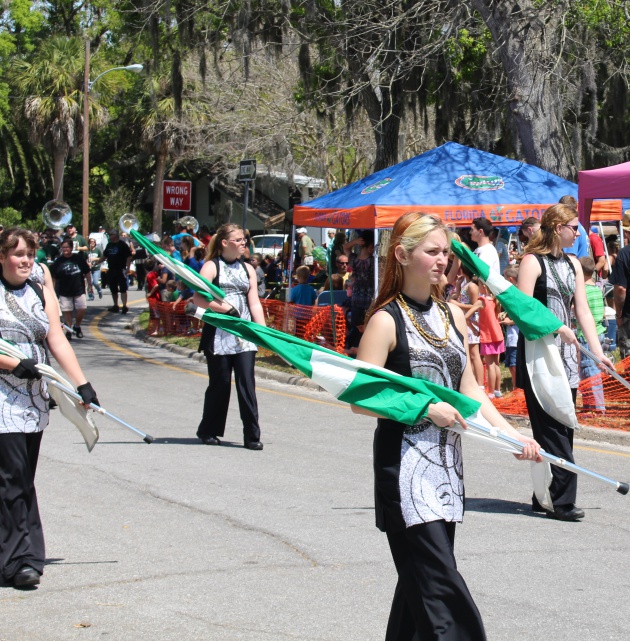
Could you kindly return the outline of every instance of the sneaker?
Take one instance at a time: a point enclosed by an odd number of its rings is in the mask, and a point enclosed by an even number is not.
[[[121,312],[122,314],[126,314],[128,312],[128,308],[126,305],[122,307]]]
[[[98,290],[98,295],[99,299],[102,299],[103,296],[102,291],[103,290]]]
[[[81,328],[82,327],[74,325],[73,330],[77,338],[83,338],[83,333]]]
[[[499,390],[495,390],[494,393],[494,397],[497,398],[502,398],[503,395],[501,391]]]
[[[68,331],[66,331],[65,334],[68,341],[71,341],[72,339],[72,332]]]
[[[110,307],[107,310],[113,313],[117,313],[121,310],[120,309],[118,305],[114,305]]]
[[[94,295],[92,292],[88,294],[88,300],[90,301],[94,301]]]

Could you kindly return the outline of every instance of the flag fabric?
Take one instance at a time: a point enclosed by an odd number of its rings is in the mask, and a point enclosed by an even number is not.
[[[187,310],[190,314],[193,307],[195,317],[244,339],[273,351],[338,399],[371,411],[380,416],[408,425],[414,425],[426,416],[429,404],[444,401],[455,407],[466,420],[469,429],[464,429],[457,424],[448,428],[470,439],[475,439],[500,450],[514,454],[520,454],[522,449],[506,442],[501,432],[484,418],[480,410],[481,404],[455,391],[421,379],[399,375],[386,369],[348,357],[282,332],[242,319],[215,313],[192,305]],[[548,491],[550,475],[549,462],[542,465],[532,465],[532,477],[536,495],[543,506],[552,509]]]
[[[480,403],[455,391],[421,379],[399,375],[386,369],[357,360],[274,329],[243,319],[216,313],[197,307],[194,312],[195,317],[218,328],[273,351],[338,399],[373,412],[383,417],[408,425],[414,425],[426,416],[429,404],[443,401],[455,406],[464,418],[474,415],[480,407]]]
[[[200,294],[209,301],[216,299],[222,301],[225,297],[225,292],[202,276],[197,272],[180,261],[176,259],[141,234],[136,230],[132,229],[130,233],[134,239],[168,269],[174,273],[194,291]]]
[[[86,444],[87,449],[90,453],[99,438],[99,432],[92,418],[84,407],[77,400],[65,393],[57,387],[50,385],[47,390],[51,397],[57,402],[60,412],[68,420],[79,430]],[[76,393],[75,387],[68,381],[62,377],[49,365],[42,363],[37,365],[38,370],[44,378],[57,382]],[[0,353],[22,360],[26,357],[18,347],[0,337]]]
[[[501,275],[491,270],[488,265],[479,258],[460,242],[454,240],[450,242],[452,249],[466,267],[484,281],[489,290],[499,301],[511,320],[515,323],[526,339],[525,344],[526,365],[534,394],[544,411],[564,425],[573,429],[578,427],[577,419],[571,391],[560,355],[552,334],[562,326],[562,322],[546,307],[539,300],[525,294]]]
[[[490,269],[490,267],[460,242],[453,240],[450,245],[453,251],[467,268],[483,280],[491,292],[499,301],[501,305],[511,319],[527,339],[531,341],[536,340],[556,331],[562,326],[561,321],[539,301],[524,293],[497,272]]]

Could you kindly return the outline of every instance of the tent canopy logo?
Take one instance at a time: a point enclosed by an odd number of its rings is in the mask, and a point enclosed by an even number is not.
[[[367,186],[361,191],[361,195],[370,194],[374,192],[392,182],[393,178],[385,178],[377,182]]]
[[[486,191],[502,189],[505,187],[502,177],[498,176],[463,175],[456,179],[454,184],[466,189],[478,191]]]

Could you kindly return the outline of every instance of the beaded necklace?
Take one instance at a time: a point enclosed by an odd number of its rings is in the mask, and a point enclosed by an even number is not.
[[[437,305],[438,309],[441,313],[443,325],[444,323],[445,334],[442,339],[435,334],[426,330],[420,326],[412,312],[401,294],[396,297],[400,305],[419,334],[432,346],[440,349],[446,347],[449,341],[450,320],[446,304],[433,296],[432,297],[433,302]]]
[[[547,257],[547,262],[554,281],[559,290],[563,297],[565,297],[569,299],[573,297],[573,293],[569,288],[562,280],[557,271],[555,265],[555,261]]]

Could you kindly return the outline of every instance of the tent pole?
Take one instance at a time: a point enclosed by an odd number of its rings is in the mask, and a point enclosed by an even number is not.
[[[378,296],[379,274],[379,254],[380,240],[379,229],[375,227],[374,234],[374,295],[374,300]]]
[[[295,238],[295,230],[296,228],[294,223],[292,223],[291,239],[288,250],[288,255],[285,259],[285,262],[288,266],[288,286],[285,299],[286,303],[290,302],[291,298],[292,279],[292,275],[294,260]],[[288,307],[286,304],[283,322],[283,329],[286,333],[288,329],[288,315],[287,313]]]
[[[604,233],[603,222],[599,221],[599,227],[602,238],[608,268],[608,272],[609,276],[610,276],[612,269],[608,250]]]

